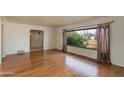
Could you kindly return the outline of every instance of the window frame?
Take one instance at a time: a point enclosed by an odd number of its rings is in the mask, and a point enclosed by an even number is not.
[[[87,28],[82,28],[78,29],[66,30],[66,33],[70,32],[74,32],[84,30],[96,29],[96,32],[98,27],[89,27]],[[83,47],[84,49],[97,50],[97,47],[96,49],[92,48],[89,48]],[[68,46],[77,48],[81,48],[79,47],[69,45],[66,46]]]

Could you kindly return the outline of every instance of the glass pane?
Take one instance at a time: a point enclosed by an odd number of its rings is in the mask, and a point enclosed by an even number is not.
[[[77,31],[69,32],[67,34],[67,45],[81,48],[85,48],[96,49],[96,29],[90,29],[86,30],[82,30],[78,31],[77,29]]]

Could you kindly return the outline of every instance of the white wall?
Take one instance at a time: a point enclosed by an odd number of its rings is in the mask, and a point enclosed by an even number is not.
[[[58,28],[57,31],[58,29],[57,34],[57,47],[58,49],[62,49],[62,30],[65,29],[69,28],[73,28],[81,26],[86,26],[95,24],[100,23],[108,22],[114,20],[112,21],[116,21],[115,22],[111,24],[111,42],[110,40],[111,44],[111,59],[112,63],[120,66],[124,66],[124,17],[101,17],[99,18],[95,18],[97,19],[90,20],[80,23],[66,26]],[[71,47],[66,47],[69,49],[66,49],[70,52],[71,52],[82,55],[87,56],[92,58],[96,58],[97,52],[93,50],[83,49]]]
[[[77,54],[86,56],[96,59],[97,57],[97,51],[95,50],[87,49],[83,48],[79,48],[70,46],[67,46],[67,50],[68,52]]]
[[[30,43],[29,32],[31,29],[36,30],[40,30],[44,31],[44,48],[45,50],[48,49],[56,48],[56,41],[55,43],[56,37],[56,30],[52,28],[40,26],[33,25],[19,24],[15,23],[11,23],[5,22],[3,26],[4,30],[3,35],[3,45],[4,49],[2,50],[4,50],[3,57],[5,53],[6,54],[13,54],[17,53],[18,50],[25,50],[25,52],[29,52],[30,50],[30,45],[29,47]]]

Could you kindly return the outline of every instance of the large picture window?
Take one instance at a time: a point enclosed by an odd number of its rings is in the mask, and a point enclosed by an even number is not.
[[[72,31],[68,31],[67,34],[67,45],[70,46],[82,48],[95,49],[97,49],[96,38],[96,32],[97,28],[91,28],[89,29],[80,30]]]

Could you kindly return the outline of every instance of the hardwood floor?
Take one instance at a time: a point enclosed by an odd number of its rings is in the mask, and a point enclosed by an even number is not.
[[[2,61],[4,61],[2,65],[0,67],[0,76],[31,76],[29,77],[38,76],[47,76],[53,77],[51,76],[57,77],[61,76],[72,77],[84,76],[85,77],[104,76],[124,76],[124,68],[118,66],[105,64],[96,63],[96,62],[90,59],[87,59],[87,58],[74,55],[66,53],[60,52],[62,51],[54,50],[48,50],[46,51],[41,51],[29,53],[26,53],[22,55],[9,55]]]

